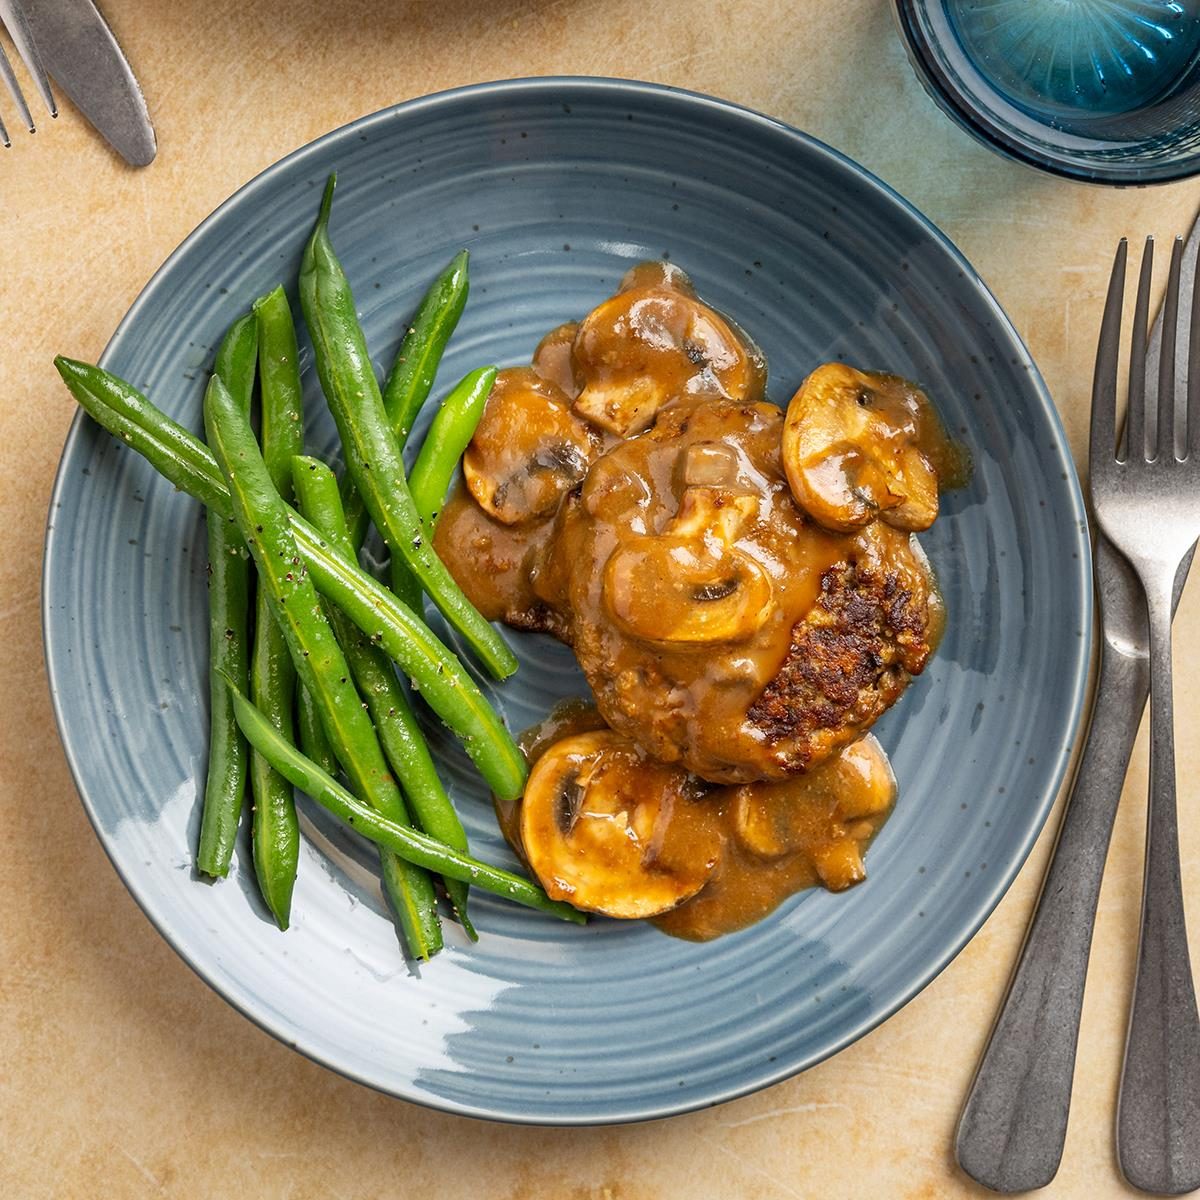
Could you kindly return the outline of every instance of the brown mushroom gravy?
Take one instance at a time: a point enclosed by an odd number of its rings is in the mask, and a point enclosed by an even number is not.
[[[801,886],[845,887],[862,877],[861,851],[891,805],[890,769],[867,730],[923,668],[941,632],[942,609],[932,572],[912,533],[936,519],[939,487],[962,481],[966,459],[945,437],[934,410],[920,390],[900,378],[827,363],[807,377],[785,412],[764,400],[765,360],[741,329],[699,300],[683,272],[664,264],[641,264],[629,273],[618,292],[582,319],[547,333],[529,366],[502,370],[463,463],[464,481],[446,503],[435,530],[435,548],[471,600],[489,618],[554,635],[572,646],[597,703],[588,717],[551,721],[561,743],[530,778],[540,798],[520,815],[499,813],[509,841],[535,840],[528,861],[548,890],[593,911],[652,917],[670,933],[702,940],[755,920]],[[625,898],[596,904],[594,895],[615,893],[604,873],[631,879]],[[621,780],[640,772],[643,791],[631,801]],[[551,865],[575,862],[575,884]],[[639,850],[644,835],[654,846],[648,869]]]
[[[654,899],[636,876],[652,880],[659,889],[676,889],[684,899],[651,915],[654,924],[673,936],[701,942],[746,927],[765,916],[796,891],[819,883],[836,892],[864,879],[863,852],[892,809],[896,786],[885,753],[869,734],[825,764],[804,775],[782,782],[713,787],[676,768],[635,759],[622,798],[627,817],[618,840],[634,862],[616,863],[590,846],[581,855],[562,845],[555,870],[536,871],[551,896],[615,916],[612,905],[627,905],[631,898]],[[595,707],[579,700],[558,705],[544,721],[521,735],[519,742],[535,771],[547,752],[607,728]],[[495,802],[499,824],[508,842],[527,865],[531,865],[523,836],[523,801]],[[656,803],[667,793],[673,801],[668,810],[659,805],[649,821],[639,821],[648,803]],[[649,770],[671,773],[670,786],[652,786]]]
[[[927,615],[933,590],[927,565],[908,535],[876,522],[851,535],[831,533],[809,520],[791,498],[779,455],[782,413],[765,402],[688,398],[663,409],[646,434],[621,442],[594,463],[581,487],[565,496],[546,541],[527,561],[532,596],[552,615],[543,626],[571,643],[606,722],[663,762],[675,762],[712,783],[783,779],[815,764],[860,735],[923,666],[929,650]]]

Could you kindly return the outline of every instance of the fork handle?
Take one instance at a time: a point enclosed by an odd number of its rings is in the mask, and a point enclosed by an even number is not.
[[[1171,592],[1169,575],[1159,572],[1166,585],[1146,588],[1150,629],[1151,713],[1150,780],[1146,856],[1137,967],[1118,1102],[1117,1153],[1122,1174],[1135,1187],[1160,1194],[1180,1195],[1200,1188],[1200,1027],[1189,956],[1182,891],[1177,822],[1172,685]]]
[[[1095,914],[1109,842],[1129,758],[1149,686],[1144,660],[1120,655],[1102,641],[1099,677],[1089,731],[1035,912],[1005,998],[970,1089],[958,1125],[955,1148],[959,1165],[978,1182],[1004,1194],[1047,1186],[1057,1172],[1065,1142],[1080,1018]]]

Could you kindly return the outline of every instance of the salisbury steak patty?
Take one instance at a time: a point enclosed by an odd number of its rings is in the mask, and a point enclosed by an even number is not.
[[[779,455],[781,415],[772,405],[708,401],[666,407],[645,435],[619,443],[596,461],[581,486],[566,497],[549,535],[533,556],[531,591],[564,625],[554,631],[571,644],[606,722],[662,762],[678,762],[714,784],[783,779],[812,767],[866,731],[922,667],[930,651],[933,591],[928,565],[911,535],[876,521],[850,534],[821,529],[798,508],[787,485]]]
[[[780,780],[812,768],[865,733],[925,665],[940,624],[940,604],[923,556],[910,536],[876,524],[854,536],[830,539],[810,526],[803,529],[804,555],[782,582],[760,628],[750,638],[718,645],[657,644],[629,636],[600,606],[584,602],[593,568],[586,553],[573,554],[570,640],[605,721],[663,762],[678,762],[714,784]],[[596,547],[592,538],[566,538],[564,544]],[[813,584],[807,602],[803,594],[806,575]],[[571,507],[576,521],[581,521],[580,506]]]
[[[901,695],[912,674],[921,672],[931,651],[929,589],[916,587],[901,572],[879,563],[864,565],[856,561],[837,564],[822,574],[820,596],[810,613],[793,627],[788,654],[778,672],[747,712],[746,720],[778,754],[778,763],[787,771],[801,771],[862,734]]]

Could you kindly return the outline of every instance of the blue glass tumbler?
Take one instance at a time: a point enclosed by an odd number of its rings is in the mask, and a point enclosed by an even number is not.
[[[896,16],[916,73],[941,108],[965,129],[991,147],[1017,160],[1075,179],[1114,184],[1144,184],[1179,179],[1200,171],[1200,0],[895,0]]]

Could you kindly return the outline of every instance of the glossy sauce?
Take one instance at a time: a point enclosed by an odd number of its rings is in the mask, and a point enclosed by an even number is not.
[[[579,395],[580,383],[576,376],[573,355],[573,347],[579,328],[578,322],[569,322],[557,327],[546,334],[536,348],[531,360],[531,366],[540,377],[552,383],[573,400]]]
[[[849,561],[874,563],[896,576],[917,607],[924,609],[933,590],[927,564],[908,535],[876,523],[853,535],[832,534],[809,521],[793,501],[780,461],[781,411],[768,404],[697,399],[665,407],[649,432],[620,443],[594,464],[578,494],[566,497],[553,532],[529,558],[532,592],[551,611],[567,615],[571,639],[606,720],[662,761],[677,762],[711,782],[741,782],[792,775],[801,750],[794,741],[768,740],[747,714],[788,655],[794,627],[812,611],[830,567]],[[840,736],[844,744],[862,732],[850,725]]]
[[[707,799],[719,809],[716,819],[722,832],[723,850],[711,880],[694,898],[652,920],[662,931],[688,940],[705,941],[757,922],[795,892],[818,884],[838,892],[865,880],[864,852],[895,805],[895,780],[882,746],[869,734],[807,774],[777,783],[755,783],[717,789]]]
[[[542,630],[563,636],[556,615],[532,592],[528,558],[548,540],[553,522],[551,518],[507,526],[484,513],[461,481],[456,484],[442,510],[435,529],[434,549],[474,605],[488,620],[501,620],[518,628]]]
[[[864,879],[862,855],[892,809],[896,785],[883,750],[870,735],[807,775],[781,783],[712,788],[696,782],[698,798],[674,807],[670,825],[659,833],[660,846],[674,861],[707,860],[717,844],[716,864],[707,883],[695,896],[650,920],[666,933],[690,940],[705,941],[757,922],[798,890],[817,885],[840,891]],[[596,708],[583,701],[568,701],[558,705],[545,720],[522,734],[518,740],[532,766],[550,746],[577,735],[606,727]],[[496,802],[497,819],[507,840],[521,858],[525,858],[520,834],[522,801],[518,801]]]
[[[945,615],[932,573],[917,544],[890,495],[861,521],[826,527],[800,506],[783,460],[785,414],[764,400],[765,362],[745,333],[699,300],[683,273],[665,264],[642,264],[628,274],[618,293],[578,322],[558,326],[541,340],[528,367],[503,370],[434,535],[437,552],[481,613],[519,628],[549,632],[572,646],[598,703],[561,706],[520,740],[532,765],[555,743],[524,820],[550,893],[604,913],[604,888],[629,874],[629,849],[602,824],[579,829],[587,848],[554,815],[579,776],[568,764],[594,762],[604,784],[588,820],[627,822],[633,844],[652,826],[655,863],[682,871],[688,899],[650,919],[671,935],[703,941],[757,921],[795,891],[819,884],[836,891],[863,879],[862,852],[891,810],[895,786],[885,754],[866,730],[924,664],[940,635]],[[878,409],[868,420],[889,424],[877,449],[886,485],[889,454],[920,454],[942,486],[964,483],[970,460],[948,440],[920,389],[899,379],[830,365],[812,376],[854,386]],[[496,806],[501,829],[523,858],[521,801]],[[816,411],[816,438],[837,434],[837,406]],[[553,869],[556,853],[591,871],[574,882]],[[878,674],[860,679],[834,704],[840,684],[865,662]],[[646,780],[669,796],[647,816]],[[791,716],[807,704],[813,720],[797,726]],[[614,730],[568,745],[578,734]]]
[[[787,778],[855,739],[901,691],[906,674],[922,669],[933,632],[934,584],[923,555],[906,533],[877,522],[845,534],[815,524],[794,500],[782,460],[783,412],[760,398],[766,373],[760,354],[738,329],[699,301],[681,271],[661,264],[644,264],[629,273],[620,291],[577,324],[563,325],[545,335],[529,367],[503,370],[463,464],[467,485],[449,500],[435,534],[435,548],[478,608],[490,618],[553,634],[572,645],[607,722],[663,762],[676,762],[713,783]],[[870,576],[883,650],[895,654],[886,687],[868,679],[821,730],[819,712],[797,728],[760,720],[753,706],[793,653],[794,632],[811,613],[834,568]],[[897,651],[892,632],[882,628],[885,604],[899,594],[925,632]],[[808,685],[808,706],[821,707],[819,680]],[[638,429],[653,422],[637,436],[619,436],[618,428]]]

